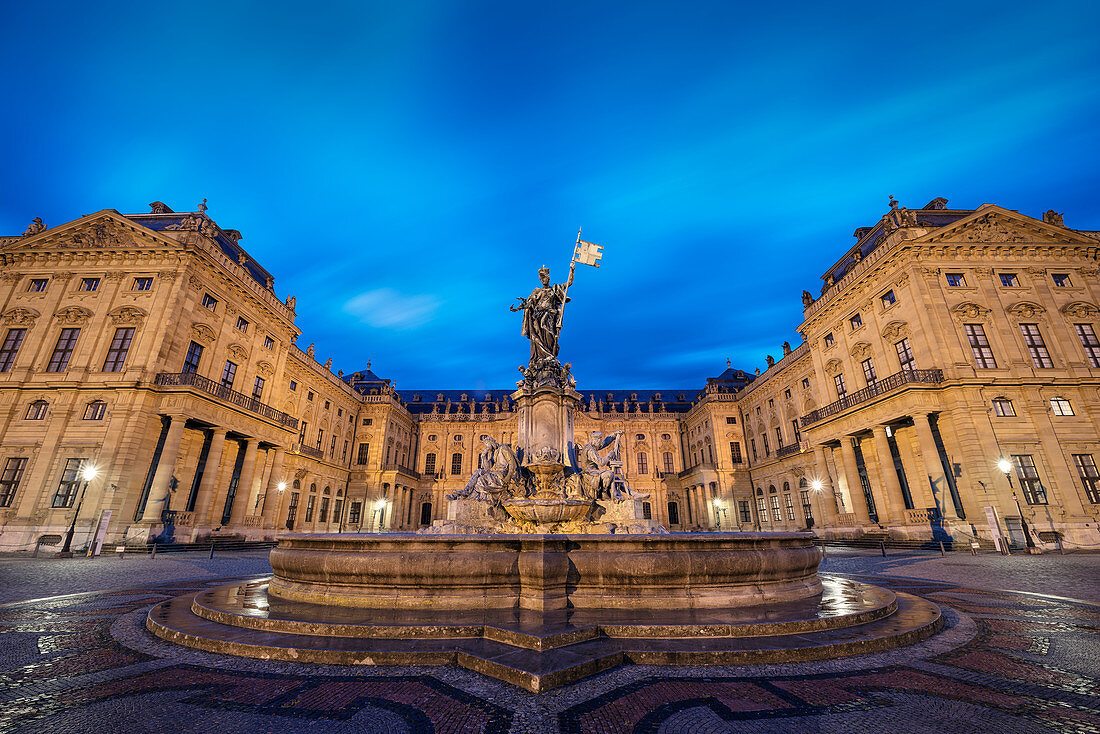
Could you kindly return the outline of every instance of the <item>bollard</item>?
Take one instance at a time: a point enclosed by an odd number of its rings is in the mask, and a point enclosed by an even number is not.
[[[821,547],[822,551],[822,559],[828,558],[827,557],[827,549],[826,547],[823,543]]]
[[[881,556],[885,558],[887,556],[886,549],[884,541],[880,541]]]
[[[154,541],[154,543],[152,546],[151,555],[151,559],[155,559],[157,550],[157,545]],[[942,548],[942,543],[941,546]]]
[[[215,544],[211,541],[209,558],[212,559],[214,558]]]
[[[943,540],[939,541],[939,546],[941,554],[941,556],[946,556],[946,554],[944,545]]]

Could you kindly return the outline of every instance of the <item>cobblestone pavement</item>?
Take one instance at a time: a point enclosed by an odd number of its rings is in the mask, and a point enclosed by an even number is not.
[[[153,637],[144,630],[145,613],[156,601],[264,571],[261,557],[242,554],[214,569],[198,559],[137,559],[124,575],[88,560],[80,583],[106,590],[41,599],[43,586],[76,577],[60,563],[11,558],[0,563],[0,585],[6,598],[21,595],[7,583],[14,577],[32,601],[0,606],[0,732],[305,732],[882,732],[1021,732],[1100,733],[1100,606],[1058,597],[1095,598],[1097,555],[1054,556],[1011,567],[1000,556],[914,556],[883,559],[860,553],[832,553],[824,569],[923,596],[941,605],[949,625],[925,643],[885,653],[796,665],[725,667],[624,667],[538,696],[454,666],[431,668],[357,668],[248,660],[181,648]],[[1042,575],[1052,578],[1044,595],[1013,590],[1027,581],[1043,589]],[[231,566],[227,579],[213,575]]]

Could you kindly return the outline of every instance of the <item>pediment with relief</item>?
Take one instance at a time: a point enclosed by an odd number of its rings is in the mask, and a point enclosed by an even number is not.
[[[112,210],[104,210],[61,226],[37,231],[15,239],[3,249],[10,251],[25,249],[37,250],[58,249],[82,249],[97,250],[131,248],[140,245],[168,247],[167,243],[155,241],[153,232],[138,224],[126,219]],[[138,237],[139,233],[148,237],[147,242],[141,242],[146,237]]]
[[[17,307],[10,310],[3,315],[2,319],[5,324],[20,326],[32,325],[40,314],[32,309],[22,308]]]
[[[1080,320],[1089,320],[1096,319],[1100,311],[1096,305],[1086,302],[1074,302],[1065,305],[1060,310],[1063,315],[1066,319],[1071,321]]]
[[[1014,304],[1010,306],[1006,309],[1009,314],[1017,319],[1031,319],[1036,318],[1044,314],[1046,310],[1043,306],[1027,301]]]
[[[1031,243],[1061,245],[1077,243],[1084,244],[1096,244],[1092,241],[1064,227],[1057,227],[999,207],[987,207],[953,224],[933,231],[920,240],[929,243],[974,244]]]

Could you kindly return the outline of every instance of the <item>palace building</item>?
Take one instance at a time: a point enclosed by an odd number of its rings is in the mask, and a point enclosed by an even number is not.
[[[956,540],[1005,536],[1016,546],[1077,547],[1100,546],[1100,282],[1097,277],[1100,233],[1069,229],[1053,210],[1036,219],[992,204],[962,211],[937,198],[919,210],[892,206],[873,226],[856,229],[854,244],[826,270],[819,296],[803,292],[802,341],[757,375],[730,368],[694,389],[643,390],[579,385],[585,403],[575,422],[576,440],[622,430],[625,475],[634,490],[650,494],[643,511],[673,531],[812,529],[823,536]],[[96,534],[108,545],[269,538],[282,531],[333,532],[415,531],[447,518],[447,495],[461,489],[477,466],[480,436],[515,442],[514,390],[397,390],[369,368],[346,375],[296,345],[295,300],[276,297],[273,277],[241,247],[239,231],[221,228],[204,210],[179,214],[158,201],[150,213],[126,215],[107,209],[49,229],[37,219],[23,235],[0,238],[0,550],[26,550],[75,524],[74,549],[83,548]]]

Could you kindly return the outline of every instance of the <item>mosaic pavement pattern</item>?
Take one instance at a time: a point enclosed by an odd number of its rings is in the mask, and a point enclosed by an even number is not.
[[[1100,606],[1040,595],[978,589],[937,582],[892,580],[877,576],[852,578],[923,596],[941,605],[948,623],[945,630],[928,641],[902,650],[824,662],[777,666],[659,668],[630,665],[539,696],[454,666],[414,668],[359,668],[248,660],[180,648],[152,637],[143,627],[147,609],[157,601],[231,581],[222,579],[142,585],[137,588],[56,597],[0,606],[0,732],[249,732],[253,731],[398,732],[876,732],[1021,732],[1100,733]]]

